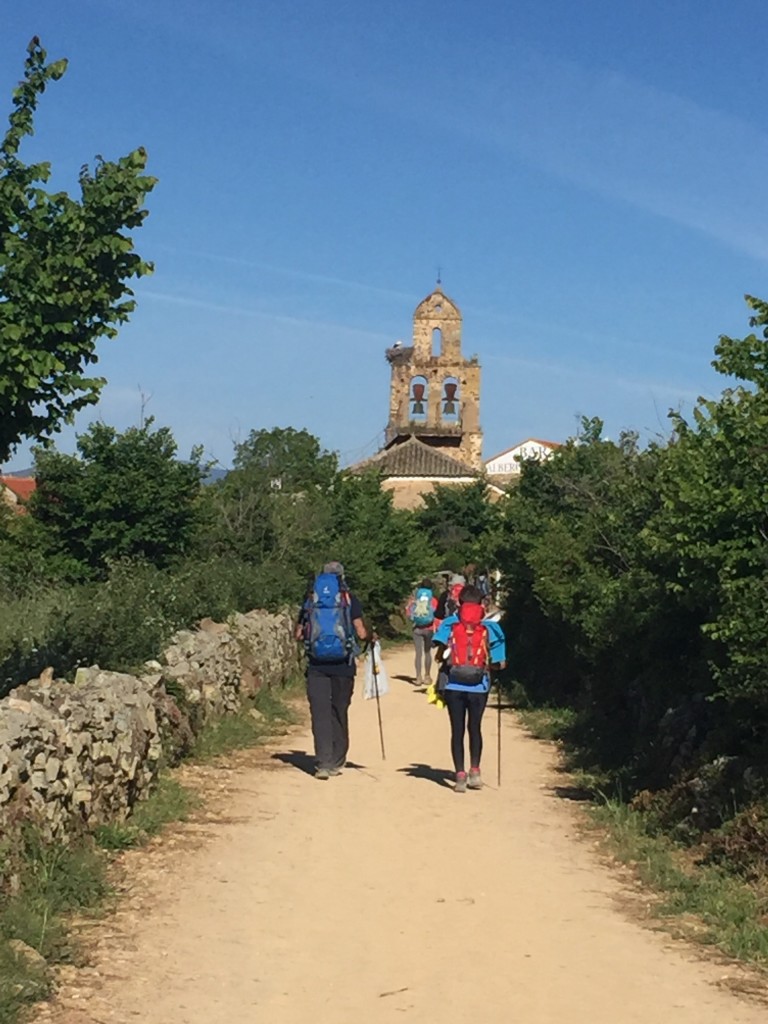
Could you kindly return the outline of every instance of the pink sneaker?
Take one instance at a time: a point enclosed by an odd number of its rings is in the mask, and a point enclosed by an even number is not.
[[[456,773],[455,786],[455,793],[464,793],[467,789],[467,773],[462,771]]]
[[[469,774],[467,784],[467,788],[472,789],[479,789],[483,788],[483,783],[480,770],[479,768],[471,768]]]

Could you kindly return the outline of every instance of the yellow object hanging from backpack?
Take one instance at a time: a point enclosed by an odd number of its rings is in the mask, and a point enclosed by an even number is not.
[[[426,691],[427,699],[429,703],[433,704],[438,708],[443,708],[446,706],[443,698],[437,687],[436,682],[431,682]]]

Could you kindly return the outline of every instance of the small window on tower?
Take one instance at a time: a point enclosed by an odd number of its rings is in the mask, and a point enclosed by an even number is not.
[[[440,328],[434,328],[432,332],[432,356],[438,356],[442,354],[442,332]]]

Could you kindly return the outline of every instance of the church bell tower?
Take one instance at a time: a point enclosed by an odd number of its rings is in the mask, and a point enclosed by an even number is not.
[[[406,347],[399,343],[387,350],[386,355],[391,367],[390,406],[385,445],[389,450],[411,437],[454,458],[478,472],[482,469],[482,432],[479,419],[481,369],[477,357],[465,358],[462,353],[462,316],[457,306],[443,292],[438,282],[437,288],[418,305],[414,313],[412,346]]]

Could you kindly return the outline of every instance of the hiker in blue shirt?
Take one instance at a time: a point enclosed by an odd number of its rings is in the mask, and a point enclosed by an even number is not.
[[[304,642],[307,654],[307,690],[317,765],[315,777],[323,781],[340,774],[345,764],[349,745],[348,710],[353,694],[357,655],[360,649],[358,641],[366,642],[371,639],[363,620],[363,610],[357,597],[350,592],[344,580],[344,568],[338,561],[326,563],[310,587],[299,617],[296,636]]]
[[[451,750],[455,771],[455,792],[462,793],[468,789],[479,789],[483,786],[480,765],[483,746],[481,724],[490,689],[490,667],[504,668],[506,664],[506,647],[504,634],[498,622],[484,617],[483,596],[478,588],[468,585],[460,592],[458,613],[446,618],[435,632],[433,642],[437,647],[441,667],[438,685],[447,707],[451,726]],[[470,769],[468,775],[465,769],[465,734],[468,730],[469,736]]]

